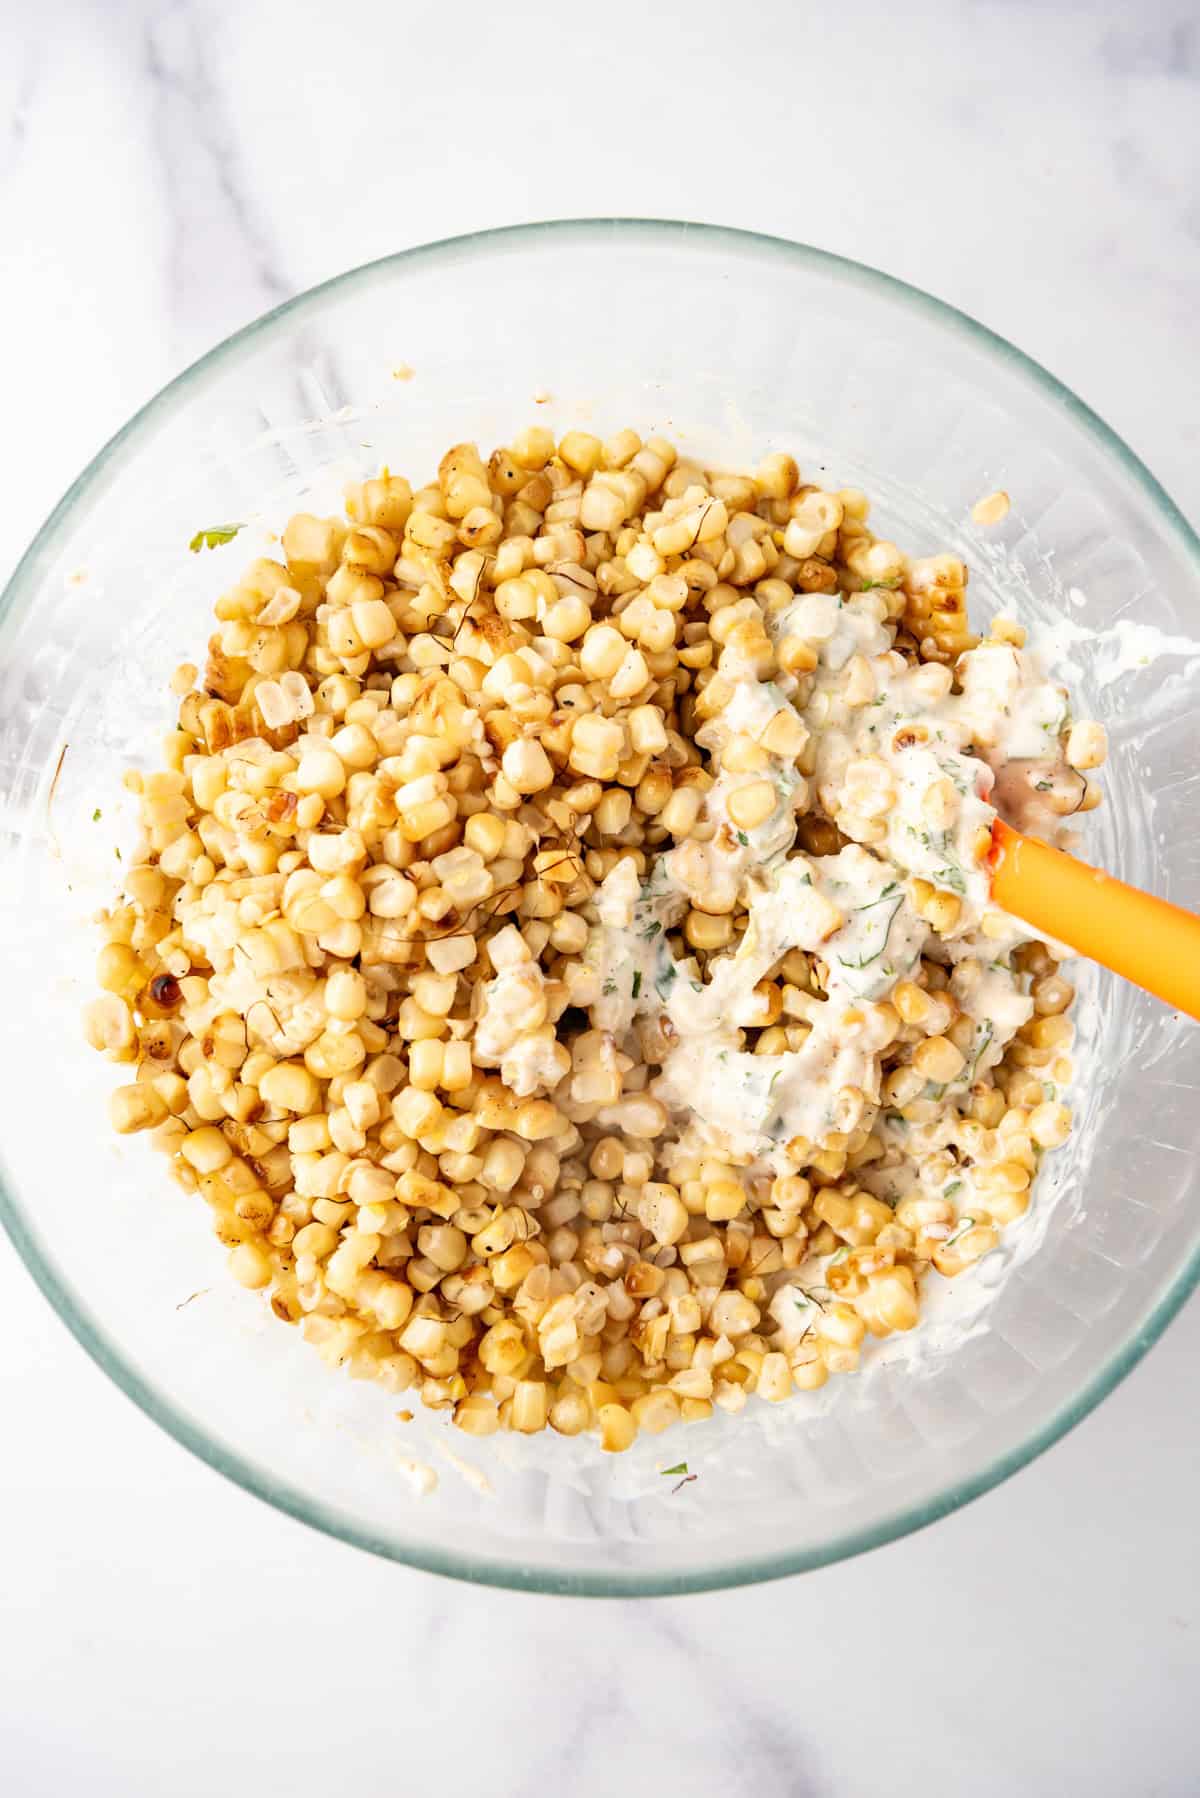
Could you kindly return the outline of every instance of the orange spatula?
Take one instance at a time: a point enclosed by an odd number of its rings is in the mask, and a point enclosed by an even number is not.
[[[1000,907],[1157,996],[1171,1006],[1200,1020],[1200,918],[1116,879],[1039,840],[1022,835],[998,819],[994,823],[990,858],[993,898]]]

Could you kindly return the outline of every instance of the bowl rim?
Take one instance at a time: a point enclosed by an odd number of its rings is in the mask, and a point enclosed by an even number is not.
[[[255,1497],[329,1536],[401,1564],[481,1585],[540,1593],[595,1597],[651,1597],[717,1590],[767,1581],[826,1566],[895,1541],[951,1513],[1011,1477],[1075,1427],[1118,1385],[1157,1340],[1200,1281],[1200,1247],[1177,1269],[1146,1320],[1042,1427],[978,1472],[936,1494],[813,1548],[737,1558],[714,1568],[674,1573],[611,1570],[578,1572],[393,1541],[220,1444],[138,1371],[56,1270],[0,1170],[0,1221],[36,1284],[85,1352],[150,1419],[198,1458]],[[732,254],[752,249],[884,296],[972,343],[1064,407],[1103,453],[1122,467],[1200,575],[1200,536],[1146,465],[1094,410],[1033,358],[962,310],[870,265],[785,238],[716,224],[645,218],[594,217],[499,226],[423,244],[371,260],[304,290],[232,333],[160,388],[93,456],[43,522],[0,593],[0,625],[18,609],[88,494],[111,483],[157,418],[279,324],[317,310],[327,297],[367,285],[388,271],[512,247],[621,235],[671,249],[689,238]]]

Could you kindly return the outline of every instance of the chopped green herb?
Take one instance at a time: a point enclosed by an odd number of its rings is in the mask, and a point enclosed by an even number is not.
[[[102,815],[101,809],[98,807],[94,809],[92,816],[92,821],[95,822],[100,820]]]
[[[1052,786],[1052,782],[1048,779],[1042,779],[1035,783],[1036,790],[1040,792],[1045,792],[1051,790]]]
[[[608,978],[603,983],[602,990],[603,996],[610,996],[614,994],[616,990],[616,986],[615,982],[612,978]]]
[[[934,880],[960,894],[965,895],[966,891],[965,877],[962,871],[955,867],[945,867],[934,873]]]
[[[888,883],[876,897],[861,907],[855,908],[856,912],[861,912],[872,908],[899,891],[899,882],[893,881]]]
[[[889,917],[878,947],[873,953],[855,960],[840,956],[836,958],[842,966],[852,970],[862,970],[881,957],[887,946],[888,938],[898,912],[904,904],[904,895],[900,894]]]
[[[944,1190],[944,1197],[949,1198],[962,1189],[963,1183],[960,1179],[949,1184]]]
[[[968,1079],[973,1080],[984,1052],[993,1039],[994,1031],[994,1025],[990,1019],[984,1025],[981,1037],[973,1058]]]
[[[672,1496],[683,1488],[682,1487],[697,1480],[698,1474],[689,1472],[687,1462],[681,1462],[673,1467],[659,1471],[665,1477],[680,1475],[676,1485],[670,1490]]]
[[[907,1121],[901,1113],[896,1111],[888,1111],[884,1113],[884,1121],[896,1127],[906,1127]]]
[[[188,546],[191,553],[198,553],[203,549],[210,549],[224,545],[233,540],[245,526],[239,523],[212,527],[199,531],[192,538]]]
[[[976,1220],[969,1216],[964,1216],[950,1236],[946,1238],[942,1246],[947,1249],[969,1230],[975,1226]]]
[[[119,847],[114,847],[114,854],[116,858],[119,861],[123,859]]]
[[[847,1258],[850,1252],[849,1245],[844,1244],[835,1251],[830,1259],[829,1266],[839,1265]]]
[[[656,976],[655,987],[660,997],[666,998],[677,977],[677,969],[672,962]]]
[[[864,582],[861,591],[866,592],[877,588],[890,591],[896,591],[900,586],[902,579],[898,576],[887,580],[869,580]]]
[[[639,970],[633,974],[632,989],[632,997],[636,999],[640,994],[642,982],[642,972]]]
[[[643,940],[651,940],[662,931],[662,924],[656,921],[650,924],[646,929],[642,930],[639,934]]]
[[[748,846],[749,840],[747,833],[739,829],[736,834],[738,842],[743,846]]]

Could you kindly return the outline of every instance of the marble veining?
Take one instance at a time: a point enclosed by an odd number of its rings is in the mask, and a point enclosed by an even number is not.
[[[195,333],[222,323],[212,317],[214,301],[248,319],[289,297],[295,287],[282,270],[273,234],[256,213],[222,87],[214,77],[214,60],[220,58],[220,33],[210,31],[205,9],[174,0],[160,9],[149,9],[140,26],[141,50],[154,156],[163,186],[163,204],[168,223],[166,250],[167,299],[173,336],[189,346]],[[220,282],[213,281],[214,266],[221,270]]]

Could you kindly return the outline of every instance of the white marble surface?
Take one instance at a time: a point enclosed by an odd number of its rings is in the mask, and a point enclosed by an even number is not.
[[[612,0],[588,39],[559,5],[437,7],[408,0],[45,0],[0,11],[0,391],[6,399],[0,575],[77,469],[143,398],[211,343],[282,297],[349,265],[414,242],[527,217],[630,213],[710,219],[795,236],[880,265],[968,309],[1047,363],[1123,433],[1194,516],[1200,508],[1194,318],[1200,275],[1200,21],[1188,0],[1125,5],[1017,0],[736,7],[698,0],[683,12]],[[549,1601],[471,1590],[366,1559],[269,1512],[187,1457],[116,1394],[65,1334],[5,1247],[0,1252],[3,1596],[0,1609],[0,1787],[20,1798],[74,1791],[110,1798],[241,1796],[271,1780],[298,1798],[337,1789],[525,1792],[809,1795],[1193,1794],[1199,1786],[1193,1699],[1200,1668],[1194,1520],[1200,1489],[1193,1397],[1200,1314],[1195,1303],[1103,1409],[1029,1471],[938,1527],[853,1564],[761,1590],[644,1604]]]

